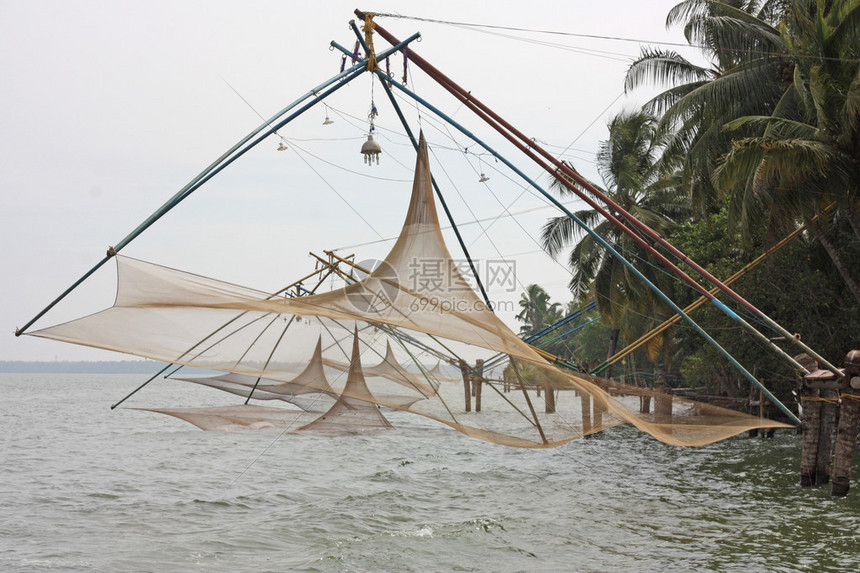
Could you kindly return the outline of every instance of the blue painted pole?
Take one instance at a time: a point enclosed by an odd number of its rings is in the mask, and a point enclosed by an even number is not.
[[[582,316],[584,313],[596,308],[596,303],[592,301],[583,309],[578,309],[552,324],[544,328],[537,332],[530,335],[524,339],[526,343],[539,338]]]
[[[577,331],[594,322],[600,320],[600,317],[596,317],[590,320],[567,331],[560,335],[558,335],[551,339],[535,346],[539,348],[549,344],[554,341],[564,337]]]
[[[217,173],[278,129],[362,73],[366,67],[366,62],[361,62],[332,77],[300,97],[247,135],[202,171],[129,234],[113,247],[109,248],[105,257],[101,260],[22,327],[15,330],[15,336],[19,336],[81,284],[133,240]],[[273,125],[276,120],[310,97],[314,97],[313,102],[285,120]],[[417,33],[383,53],[382,58],[398,51],[421,36]],[[269,130],[266,134],[243,148],[248,142],[265,130]],[[341,82],[320,96],[319,91],[337,82]]]

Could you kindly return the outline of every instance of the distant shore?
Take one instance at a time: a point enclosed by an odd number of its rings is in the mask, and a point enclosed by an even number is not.
[[[164,363],[148,360],[137,360],[135,361],[0,361],[0,373],[88,373],[111,374],[154,374],[164,367]]]

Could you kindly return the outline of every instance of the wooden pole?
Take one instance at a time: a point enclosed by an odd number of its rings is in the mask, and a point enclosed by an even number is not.
[[[464,407],[466,412],[471,412],[471,390],[470,385],[471,375],[470,368],[463,358],[459,360],[459,365],[464,384],[464,400],[465,398]]]
[[[802,434],[800,472],[800,487],[810,487],[816,484],[816,467],[818,452],[821,406],[818,396],[818,390],[811,387],[802,378],[801,383],[801,426]],[[803,365],[809,370],[814,372],[817,368],[817,362],[807,354],[803,353],[794,358]]]
[[[831,492],[834,496],[846,496],[850,486],[850,474],[860,421],[860,350],[852,350],[845,358],[845,376],[842,381],[841,391],[842,395],[840,416],[834,455]]]
[[[556,392],[549,383],[545,387],[545,413],[554,413],[556,410]]]
[[[592,420],[593,428],[598,432],[602,427],[602,415],[606,410],[605,405],[602,401],[595,398],[592,400],[593,408]]]
[[[591,415],[591,399],[589,393],[583,392],[580,396],[580,402],[581,402],[583,434],[586,435],[590,434],[592,430]]]
[[[755,400],[755,386],[750,385],[747,403],[748,405],[748,410],[751,415],[754,412]],[[748,431],[748,437],[752,438],[757,436],[759,432],[758,428],[753,428]]]
[[[670,394],[671,390],[667,382],[667,374],[665,366],[662,362],[658,362],[655,366],[654,371],[654,390],[660,393],[655,397],[654,404],[654,410],[655,418],[658,423],[671,423],[672,417],[673,399]]]
[[[475,412],[481,412],[482,396],[483,376],[484,360],[479,358],[476,362],[475,371],[475,375],[473,379],[473,389],[475,393]]]
[[[816,469],[818,454],[819,437],[821,410],[821,403],[818,397],[818,391],[810,388],[804,388],[801,393],[802,415],[802,426],[803,436],[801,446],[801,471],[800,481],[801,487],[810,487],[816,484]]]
[[[817,456],[816,460],[815,485],[826,485],[830,480],[833,455],[833,445],[835,433],[837,401],[838,399],[836,391],[829,389],[821,389],[819,393],[820,407],[820,417]]]

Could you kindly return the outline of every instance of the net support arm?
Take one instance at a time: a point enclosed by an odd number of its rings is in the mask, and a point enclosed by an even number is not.
[[[815,358],[823,365],[841,378],[841,372],[834,366],[795,336],[664,239],[661,235],[636,218],[596,188],[569,166],[560,161],[542,148],[531,138],[527,137],[482,103],[469,92],[458,85],[414,52],[409,55],[415,63],[433,79],[461,101],[492,127],[547,171],[556,176],[558,180],[590,205],[660,260],[678,276],[713,302],[715,298],[647,243],[643,243],[642,237],[603,209],[593,204],[593,200],[569,181],[569,177],[621,216],[634,228],[661,246],[678,259],[686,264],[736,302]],[[807,372],[805,368],[759,333],[758,340],[778,353],[798,371]],[[374,29],[390,43],[395,43],[397,39],[374,22]],[[537,152],[553,164],[555,169],[550,168],[531,151]],[[356,15],[364,19],[365,12],[355,10]],[[743,320],[742,323],[752,332],[753,328]],[[717,305],[722,311],[728,307]]]
[[[670,299],[632,264],[613,248],[606,240],[587,225],[556,198],[495,150],[463,126],[431,104],[404,86],[394,82],[394,86],[437,115],[492,154],[521,178],[532,186],[594,239],[650,289],[676,313],[680,315],[739,372],[761,391],[770,400],[793,422],[799,426],[801,420],[783,404],[760,382],[685,312]]]
[[[652,339],[680,322],[681,317],[676,314],[635,341],[617,353],[594,368],[590,373],[596,375],[600,373],[610,366],[616,363],[642,346]],[[792,241],[806,229],[806,224],[800,226],[776,244],[771,247],[765,252],[742,268],[724,281],[726,285],[731,285],[751,270]],[[683,309],[689,313],[706,303],[708,299],[704,295]],[[823,210],[822,214],[826,215],[836,207],[832,204]],[[715,296],[719,291],[717,287],[713,287],[709,292]],[[816,215],[812,221],[816,221],[820,216]]]
[[[365,71],[367,62],[363,61],[327,80],[304,94],[247,135],[223,154],[194,178],[116,245],[109,248],[105,257],[101,260],[22,327],[15,330],[16,337],[22,335],[40,318],[54,307],[121,250],[158,220],[211,178],[245,153],[282,127]],[[383,53],[381,58],[398,51],[419,37],[419,33],[414,35]],[[302,106],[298,111],[283,119],[279,119],[311,97],[311,102]],[[324,93],[319,92],[326,89]]]

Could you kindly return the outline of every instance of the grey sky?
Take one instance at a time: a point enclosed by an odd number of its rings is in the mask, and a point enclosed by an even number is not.
[[[0,267],[4,280],[0,305],[0,360],[117,359],[119,355],[11,334],[104,256],[105,252],[221,153],[261,122],[254,110],[267,117],[339,70],[340,56],[328,48],[332,39],[350,48],[355,40],[347,25],[355,8],[446,20],[663,41],[684,41],[679,30],[665,31],[665,16],[675,1],[576,2],[519,2],[381,2],[366,6],[351,2],[0,2],[0,139],[2,211]],[[195,194],[129,246],[124,254],[257,288],[274,290],[314,269],[309,253],[396,237],[408,199],[414,156],[382,91],[366,75],[330,98],[332,126],[321,126],[327,111],[320,105],[282,131],[291,150],[276,152],[277,140],[268,141]],[[621,98],[624,71],[640,50],[637,43],[528,34],[529,43],[505,37],[524,34],[481,31],[402,19],[380,18],[378,22],[402,39],[419,30],[424,38],[414,49],[517,126],[558,153],[576,140],[567,155],[586,175],[596,179],[592,159],[610,115],[645,100],[646,93]],[[540,283],[559,301],[567,302],[565,269],[536,250],[540,226],[553,212],[490,158],[477,156],[478,148],[422,110],[420,124],[434,150],[434,173],[460,222],[497,216],[507,208],[521,216],[463,226],[463,233],[480,266],[500,258],[516,261],[519,284]],[[38,322],[35,329],[108,307],[113,299],[114,267],[109,263],[80,291]],[[413,66],[410,87],[494,143],[499,140]],[[377,121],[383,152],[380,166],[366,167],[359,152],[372,97],[381,113]],[[388,245],[381,242],[342,250],[362,258],[384,257]],[[535,167],[504,148],[503,153],[546,186],[547,182]],[[515,302],[522,288],[495,288],[492,299]],[[413,104],[401,100],[415,129],[420,119]],[[391,60],[396,79],[402,75],[402,59]],[[481,171],[492,177],[487,187],[477,181]],[[516,329],[512,311],[499,313]],[[460,255],[452,236],[448,239],[452,252]],[[377,50],[388,45],[379,37]]]

